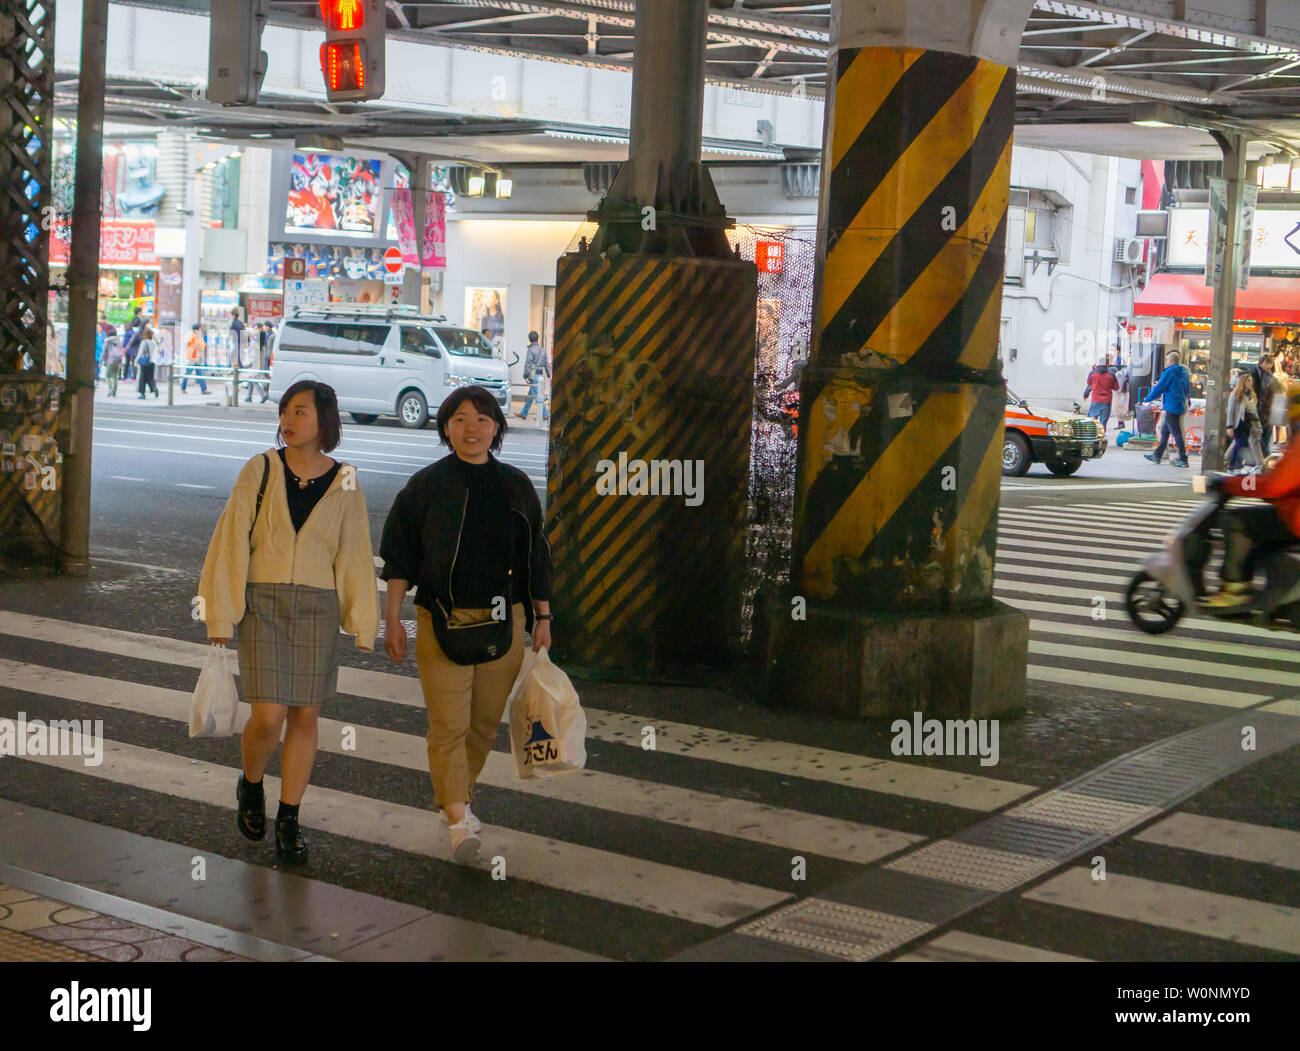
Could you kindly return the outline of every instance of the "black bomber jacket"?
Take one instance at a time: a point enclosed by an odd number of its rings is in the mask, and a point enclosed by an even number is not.
[[[379,576],[386,581],[400,578],[417,586],[416,605],[432,610],[435,598],[449,602],[449,586],[469,493],[454,468],[455,452],[415,473],[393,503],[383,529],[380,552],[385,564]],[[522,470],[488,456],[499,471],[511,514],[518,514],[526,520],[529,540],[525,592],[532,601],[525,602],[526,630],[531,632],[534,622],[534,600],[550,601],[552,570],[550,547],[544,532],[541,503],[530,479]]]

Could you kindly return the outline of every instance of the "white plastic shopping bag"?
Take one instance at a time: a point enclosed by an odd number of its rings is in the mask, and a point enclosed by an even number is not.
[[[191,701],[189,737],[224,737],[233,735],[238,697],[228,650],[225,646],[213,643],[209,648]]]
[[[566,674],[550,660],[546,647],[537,652],[527,650],[519,673],[508,700],[511,748],[520,780],[572,772],[582,769],[586,761],[585,740],[587,721],[575,689]]]

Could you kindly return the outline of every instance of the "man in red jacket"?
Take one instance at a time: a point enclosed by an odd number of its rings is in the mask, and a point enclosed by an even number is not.
[[[1252,594],[1255,565],[1261,554],[1300,544],[1300,441],[1292,440],[1278,465],[1266,473],[1215,479],[1217,488],[1232,497],[1257,497],[1269,501],[1269,506],[1251,506],[1232,509],[1227,515],[1224,563],[1222,573],[1223,589],[1205,604],[1214,608],[1229,608],[1249,604]],[[1300,384],[1293,383],[1288,390],[1288,414],[1293,428],[1300,420]]]
[[[1111,414],[1113,396],[1119,386],[1118,380],[1109,367],[1109,355],[1105,361],[1097,364],[1087,378],[1087,391],[1090,397],[1089,417],[1097,419],[1101,425],[1104,434]]]

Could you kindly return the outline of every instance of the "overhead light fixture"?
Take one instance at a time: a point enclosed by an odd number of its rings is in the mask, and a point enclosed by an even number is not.
[[[507,199],[512,197],[513,185],[513,179],[504,175],[498,175],[496,182],[496,197],[499,199]]]
[[[259,139],[268,139],[272,137],[271,132],[250,132],[248,137]]]
[[[1187,128],[1203,131],[1208,130],[1199,116],[1181,109],[1170,102],[1161,101],[1136,105],[1132,108],[1133,119],[1129,122],[1136,126],[1149,127]]]
[[[1266,190],[1285,190],[1289,188],[1291,182],[1292,170],[1291,159],[1280,152],[1261,158],[1259,163],[1260,173],[1260,186]]]
[[[468,196],[473,197],[483,197],[486,183],[486,177],[482,174],[473,175],[468,178]]]

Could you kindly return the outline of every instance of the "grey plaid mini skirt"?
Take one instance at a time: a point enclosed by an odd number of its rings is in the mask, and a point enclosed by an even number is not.
[[[246,614],[239,624],[237,650],[242,690],[246,702],[317,708],[336,694],[340,649],[340,614],[336,590],[290,584],[250,583],[246,586]]]

